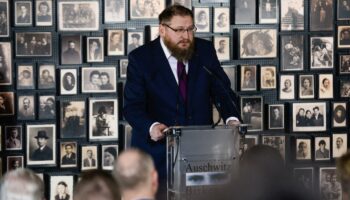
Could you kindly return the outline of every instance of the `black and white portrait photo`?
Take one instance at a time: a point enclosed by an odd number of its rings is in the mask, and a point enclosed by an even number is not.
[[[172,1],[172,5],[177,4],[179,4],[189,9],[192,9],[192,0],[172,0],[171,3]]]
[[[327,69],[333,68],[333,64],[334,44],[333,42],[334,38],[332,37],[311,37],[310,42],[311,43],[310,48],[311,57],[310,55],[311,62],[310,60],[311,64],[310,68],[313,69]]]
[[[85,138],[86,136],[85,129],[85,124],[86,120],[85,118],[86,114],[85,101],[81,100],[61,100],[60,105],[60,138]]]
[[[256,82],[257,78],[256,71],[256,67],[255,65],[249,66],[242,65],[241,68],[241,87],[241,91],[253,91],[257,89],[257,84]]]
[[[299,98],[304,99],[311,99],[315,97],[315,85],[314,76],[312,75],[299,75]]]
[[[108,49],[107,53],[109,56],[118,55],[124,55],[125,53],[125,48],[124,43],[125,45],[125,39],[124,30],[108,30]]]
[[[159,14],[161,13],[164,8],[165,10],[165,1],[163,0],[131,0],[130,3],[129,14],[130,12],[130,19],[157,19]]]
[[[342,200],[342,189],[341,184],[338,177],[337,176],[336,167],[320,167],[319,172],[319,183],[320,199],[325,200],[327,199]]]
[[[73,200],[73,192],[74,176],[72,175],[68,176],[67,175],[63,176],[50,176],[50,200]]]
[[[60,145],[60,154],[61,160],[60,165],[62,168],[75,167],[77,166],[77,143],[75,142],[61,142]]]
[[[81,157],[82,155],[81,162],[81,170],[85,170],[96,169],[98,168],[98,161],[97,150],[97,146],[96,146],[90,145],[92,146],[82,146],[81,149]]]
[[[237,89],[236,84],[237,84],[236,67],[237,66],[231,65],[222,65],[222,67],[224,71],[228,77],[230,81],[231,85],[231,89],[234,91],[238,90]]]
[[[281,2],[281,30],[283,31],[287,31],[304,30],[304,0],[284,0],[282,1]]]
[[[214,13],[213,32],[215,33],[229,33],[230,31],[230,8],[226,7],[217,7],[215,8],[214,9]]]
[[[118,23],[125,22],[126,18],[125,5],[126,4],[125,0],[105,0],[104,7],[104,22],[107,23]]]
[[[319,99],[328,99],[333,98],[333,74],[319,74],[319,79],[318,77],[319,83],[318,82],[319,89],[318,93]]]
[[[279,91],[279,98],[283,100],[284,99],[295,99],[295,76],[293,75],[280,75],[280,77],[279,84],[280,82]]]
[[[149,35],[150,36],[149,40],[152,41],[158,38],[159,36],[159,25],[151,25],[149,31],[150,32]]]
[[[39,98],[39,119],[55,119],[56,115],[56,105],[55,96],[53,95],[40,95]]]
[[[118,154],[118,145],[102,145],[102,169],[105,170],[113,170],[114,162],[116,161]]]
[[[35,119],[36,109],[35,99],[34,95],[18,95],[17,98],[18,99],[17,106],[18,109],[17,114],[17,119],[22,120],[33,120]]]
[[[338,15],[337,19],[340,20],[349,20],[350,18],[350,1],[348,0],[337,0],[339,1],[337,3],[338,7],[337,11]]]
[[[350,74],[350,55],[340,55],[339,58],[340,56],[339,61],[339,74]]]
[[[263,111],[262,104],[263,106],[263,101],[262,97],[256,96],[249,96],[243,97],[242,95],[241,100],[241,111],[242,115],[243,123],[248,124],[249,124],[248,131],[258,131],[263,130]]]
[[[332,118],[332,127],[346,127],[346,121],[347,117],[346,112],[347,104],[344,102],[336,102],[338,103],[333,103]]]
[[[116,98],[112,99],[100,98],[102,99],[89,99],[89,111],[90,109],[89,118],[89,136],[90,140],[118,140],[118,101]]]
[[[283,129],[284,127],[284,105],[282,104],[272,104],[270,105],[269,106],[269,129]]]
[[[21,168],[23,168],[24,167],[23,156],[7,156],[7,171],[15,170]]]
[[[350,80],[340,80],[340,97],[342,98],[346,98],[350,97]]]
[[[18,26],[31,26],[32,24],[32,1],[18,1],[16,2],[15,3],[15,25]]]
[[[56,83],[55,76],[56,78],[55,71],[55,65],[47,64],[40,64],[38,68],[38,88],[41,89],[54,89],[56,84]]]
[[[108,92],[109,93],[116,92],[116,67],[86,67],[82,68],[82,92],[85,93],[104,93]]]
[[[214,39],[214,45],[216,52],[216,54],[220,62],[221,61],[230,60],[230,37],[228,36],[215,36]]]
[[[87,48],[86,46],[87,52],[87,62],[103,62],[104,60],[104,46],[103,37],[87,37]]]
[[[37,0],[36,2],[35,0],[36,6],[36,16],[35,14],[36,22],[36,26],[51,26],[53,25],[52,10],[52,0]]]
[[[304,66],[304,47],[303,49],[304,41],[304,36],[295,34],[293,35],[282,35],[280,36],[281,40],[281,70],[284,71],[294,71],[303,70]]]
[[[5,146],[6,150],[22,150],[22,145],[23,141],[22,132],[22,126],[18,125],[19,126],[5,126]]]
[[[256,5],[257,1],[253,0],[235,0],[235,24],[255,24],[256,20]]]
[[[17,65],[17,89],[21,90],[22,89],[35,89],[34,76],[34,72],[33,65],[24,65],[21,64]]]
[[[19,57],[29,57],[36,56],[41,57],[48,56],[52,56],[52,33],[50,32],[24,32],[18,33],[17,31],[16,36],[16,56]]]
[[[315,160],[329,160],[330,158],[330,137],[315,137],[315,145],[314,143],[315,149]]]
[[[81,39],[81,35],[61,35],[61,64],[81,64],[82,62],[82,50],[81,46],[82,42]]]
[[[77,69],[60,69],[60,94],[63,95],[72,95],[77,94],[77,88],[78,84],[77,79]]]
[[[333,30],[333,0],[311,0],[310,7],[311,5],[310,12],[310,30],[313,31],[329,31]]]
[[[99,1],[75,1],[72,0],[68,1],[62,1],[58,2],[58,27],[59,31],[98,31],[99,29],[100,18]]]
[[[324,102],[314,102],[310,103],[293,103],[292,110],[293,108],[293,122],[292,120],[293,126],[293,131],[298,132],[304,132],[325,131],[326,129],[327,114],[326,111],[326,103]]]
[[[261,66],[260,79],[261,83],[260,88],[263,89],[275,89],[276,87],[276,67],[274,66]]]
[[[262,136],[262,143],[263,145],[267,145],[272,147],[279,151],[279,152],[283,159],[284,157],[285,159],[285,150],[286,146],[285,136],[276,135],[274,136],[270,136],[264,135],[266,136]]]
[[[240,29],[239,32],[240,38],[239,42],[240,50],[240,58],[272,58],[276,57],[277,53],[277,33],[276,29]]]
[[[311,139],[302,139],[297,138],[296,141],[296,160],[311,160]]]
[[[133,32],[128,32],[127,45],[128,43],[127,48],[127,52],[128,54],[133,50],[143,45],[144,43],[144,36],[143,32],[139,32],[138,30],[137,32],[131,31]]]
[[[347,145],[348,143],[347,138],[348,138],[346,133],[342,133],[338,134],[334,133],[332,135],[332,141],[333,143],[332,148],[333,146],[332,157],[334,158],[338,158],[345,154],[347,151]]]
[[[349,48],[350,46],[350,26],[338,26],[338,48]]]
[[[119,72],[120,78],[126,78],[127,74],[128,59],[120,59],[119,64]]]
[[[279,10],[278,3],[280,1],[274,0],[259,0],[259,23],[262,24],[274,24],[278,22]]]
[[[303,187],[309,191],[312,191],[314,188],[314,173],[313,167],[303,167],[299,168],[294,168],[293,173],[295,179],[299,185],[303,186]]]
[[[11,85],[12,83],[12,52],[11,43],[9,42],[0,42],[0,86],[3,85]]]
[[[197,31],[195,32],[203,33],[210,32],[210,20],[209,7],[194,7],[194,12],[193,10],[194,16],[195,26],[197,27]]]
[[[9,16],[9,5],[8,0],[1,0],[0,3],[0,37],[8,37],[9,35],[9,23],[10,25]]]
[[[14,115],[14,93],[12,92],[0,92],[0,116],[10,115]]]
[[[37,124],[33,125],[27,125],[27,143],[26,141],[27,147],[27,157],[26,155],[28,165],[52,165],[56,164],[56,128],[54,124]]]

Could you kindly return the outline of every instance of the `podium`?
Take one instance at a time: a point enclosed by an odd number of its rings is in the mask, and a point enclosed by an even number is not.
[[[167,190],[168,200],[179,200],[200,199],[199,196],[221,187],[230,182],[233,172],[238,168],[240,135],[238,131],[238,127],[234,127],[218,126],[214,128],[207,126],[191,126],[187,127],[171,127],[168,133],[167,138]]]

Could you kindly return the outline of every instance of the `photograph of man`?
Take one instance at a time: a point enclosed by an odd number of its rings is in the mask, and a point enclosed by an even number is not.
[[[339,0],[338,3],[338,19],[344,20],[345,19],[350,19],[350,1],[348,0]]]
[[[22,138],[21,127],[6,127],[6,141],[5,139],[6,150],[17,150],[22,149]]]
[[[33,161],[39,161],[52,160],[53,158],[53,153],[52,148],[47,145],[49,137],[47,134],[48,133],[44,130],[39,130],[34,138],[37,140],[37,145],[39,147],[35,150],[33,152],[30,156],[30,159]]]
[[[8,156],[7,159],[7,169],[8,171],[13,170],[20,169],[18,168],[23,168],[23,156]]]
[[[256,68],[254,67],[246,66],[242,66],[241,74],[243,78],[241,78],[241,90],[255,90],[256,88],[256,72],[255,74]]]
[[[345,128],[346,124],[346,110],[344,106],[346,106],[346,104],[342,104],[344,105],[336,105],[333,112],[333,126],[336,127],[344,126]]]
[[[57,183],[56,191],[55,200],[71,200],[70,197],[70,196],[67,192],[68,186],[66,182],[62,181],[61,181]]]
[[[16,24],[19,25],[29,25],[33,22],[32,21],[31,17],[32,19],[30,12],[31,14],[31,2],[25,3],[27,2],[16,2],[15,7],[16,5]]]
[[[350,46],[350,30],[349,26],[344,26],[346,27],[339,27],[337,28],[342,30],[340,30],[339,39],[339,45],[343,45]]]
[[[20,88],[34,88],[34,80],[32,70],[32,66],[18,66],[18,78],[17,87]]]
[[[72,91],[76,86],[76,78],[73,73],[69,72],[68,72],[64,74],[62,79],[63,81],[62,85],[64,89],[64,90],[68,91]]]
[[[347,152],[347,135],[345,134],[333,134],[333,158],[341,157],[341,156]]]
[[[109,47],[108,50],[109,48],[108,54],[111,55],[124,55],[124,34],[123,30],[110,30],[109,33],[109,44],[108,42]]]
[[[34,119],[35,117],[35,111],[34,96],[18,96],[18,118],[21,119]]]
[[[42,119],[54,119],[56,115],[56,107],[55,96],[40,96],[39,99],[40,104],[39,107],[39,118]]]
[[[270,129],[280,128],[284,128],[284,108],[281,104],[281,106],[271,106],[269,107],[270,111],[269,126]]]
[[[68,38],[67,36],[67,39],[71,39],[65,43],[63,43],[66,39],[62,38],[62,49],[64,49],[64,51],[62,53],[62,58],[61,60],[62,64],[81,64],[82,60],[81,62],[80,43],[80,36],[76,36],[75,39],[78,39],[78,42],[77,40],[73,40],[73,38]]]
[[[142,45],[141,39],[141,35],[138,33],[131,33],[133,34],[129,35],[128,40],[128,46],[127,50],[128,54],[133,50],[137,48]]]
[[[93,168],[97,167],[96,163],[96,159],[94,158],[93,151],[90,149],[89,149],[85,152],[86,156],[83,160],[83,167],[92,168]]]
[[[40,89],[53,88],[55,87],[55,79],[54,68],[42,66],[40,66],[40,70],[41,72],[39,78],[39,86],[38,86]],[[51,71],[53,72],[52,76],[50,72]]]
[[[324,120],[323,115],[320,111],[319,107],[317,106],[316,105],[313,109],[312,121],[314,126],[323,126],[324,124]]]
[[[61,154],[62,155],[61,161],[61,165],[76,165],[77,163],[77,156],[75,152],[74,151],[75,146],[76,148],[76,144],[70,143],[64,143],[62,144],[61,145]],[[63,155],[63,149],[64,147],[65,154]]]
[[[274,67],[261,67],[261,88],[265,89],[276,88],[276,80],[275,71],[276,71]]]
[[[83,101],[63,101],[65,102],[61,102],[61,137],[64,138],[77,138],[86,137],[85,132],[85,102]]]
[[[333,1],[331,0],[312,0],[311,2],[310,25],[310,29],[311,31],[324,30],[332,30],[333,26]]]
[[[88,62],[98,62],[103,61],[103,48],[102,46],[103,42],[103,38],[88,38]]]
[[[51,1],[38,1],[36,2],[37,6],[36,21],[37,25],[42,25],[47,26],[52,25],[51,7]]]
[[[311,159],[311,144],[310,140],[304,139],[297,139],[297,150],[296,159],[298,160]]]
[[[318,147],[315,152],[315,159],[318,160],[322,160],[329,159],[330,157],[330,152],[328,148],[325,148],[329,145],[326,145],[326,143],[324,139],[317,140],[316,138],[315,143],[315,147],[318,143]]]
[[[13,115],[14,113],[13,93],[11,92],[0,92],[0,115]]]

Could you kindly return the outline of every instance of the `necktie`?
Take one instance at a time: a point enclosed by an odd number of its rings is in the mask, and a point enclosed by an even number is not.
[[[179,83],[179,89],[181,96],[186,103],[187,91],[187,76],[184,63],[179,61],[177,63],[177,71]]]

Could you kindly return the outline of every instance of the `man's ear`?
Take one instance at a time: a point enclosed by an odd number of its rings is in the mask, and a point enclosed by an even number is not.
[[[165,26],[164,26],[160,24],[159,27],[159,35],[162,37],[164,37],[165,33]]]
[[[159,184],[158,179],[158,174],[156,170],[153,170],[151,175],[152,177],[152,190],[154,191],[151,191],[155,194],[157,193]]]

